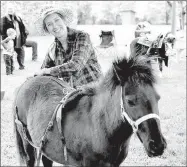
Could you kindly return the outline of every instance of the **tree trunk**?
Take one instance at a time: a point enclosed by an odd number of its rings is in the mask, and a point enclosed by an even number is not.
[[[170,24],[169,23],[169,15],[167,10],[166,12],[166,25]]]
[[[165,7],[165,12],[166,10],[165,17],[166,25],[170,24],[169,23],[169,16],[168,7],[169,7],[167,2],[166,0]]]
[[[180,29],[183,30],[184,30],[185,18],[186,11],[185,10],[185,6],[183,6],[183,1],[179,1],[180,7],[180,16],[179,14],[180,18]]]
[[[176,32],[176,1],[173,1],[172,10],[172,26],[171,31],[174,36]]]
[[[184,30],[184,26],[185,22],[184,24],[185,20],[185,16],[186,12],[184,7],[183,6],[183,2],[181,0],[181,29]]]
[[[185,14],[182,14],[181,19],[181,29],[184,30],[185,18]]]

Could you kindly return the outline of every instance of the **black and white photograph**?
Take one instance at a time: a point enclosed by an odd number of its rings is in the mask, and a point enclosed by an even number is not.
[[[32,167],[42,166],[47,167],[57,166],[76,167],[114,167],[137,166],[186,166],[186,75],[186,1],[1,1],[1,22],[0,26],[1,46],[1,166]]]

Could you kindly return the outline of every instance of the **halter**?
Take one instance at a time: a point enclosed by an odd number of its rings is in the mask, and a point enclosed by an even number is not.
[[[121,88],[121,97],[120,101],[121,111],[121,115],[123,119],[124,122],[125,120],[126,119],[131,126],[133,130],[133,133],[136,133],[138,130],[138,126],[143,122],[147,120],[152,118],[156,118],[160,120],[160,118],[157,114],[151,113],[144,116],[143,116],[135,121],[132,120],[125,111],[124,106],[123,100],[122,97],[122,85]]]
[[[122,97],[123,93],[122,95],[122,85],[121,88],[121,94],[120,101],[121,111],[121,115],[123,119],[124,123],[125,122],[125,118],[131,126],[133,130],[133,133],[136,133],[138,130],[138,126],[143,122],[147,120],[152,118],[156,118],[160,120],[160,118],[157,114],[151,113],[144,116],[143,116],[135,121],[132,120],[125,111],[124,106],[123,100]],[[119,81],[120,81],[120,79],[116,71],[115,67],[114,66],[114,70]]]

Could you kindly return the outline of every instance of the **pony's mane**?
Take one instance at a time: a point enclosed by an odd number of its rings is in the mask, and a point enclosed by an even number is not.
[[[134,85],[145,84],[154,85],[152,84],[156,82],[156,79],[153,73],[153,71],[150,63],[147,63],[151,60],[147,57],[143,56],[138,55],[140,56],[130,56],[129,59],[125,57],[121,59],[118,58],[118,59],[113,62],[113,64],[112,68],[108,71],[103,80],[105,86],[114,88],[115,87],[120,84],[123,85],[128,82],[129,83]]]

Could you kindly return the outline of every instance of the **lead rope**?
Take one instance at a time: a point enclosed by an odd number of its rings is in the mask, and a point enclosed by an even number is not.
[[[47,132],[52,130],[54,124],[54,120],[56,115],[56,111],[57,112],[59,107],[60,107],[61,104],[59,103],[55,109],[55,110],[49,123],[48,124],[47,128],[46,128],[43,136],[42,137],[41,142],[39,147],[39,151],[37,159],[37,166],[39,166],[40,161],[42,153],[42,150],[47,141],[46,135],[47,137]]]

